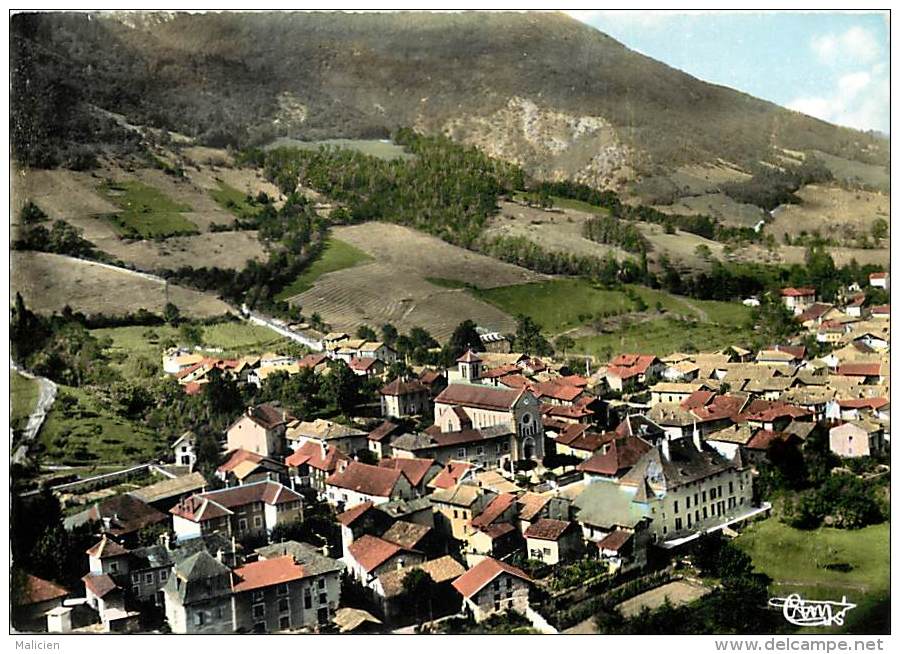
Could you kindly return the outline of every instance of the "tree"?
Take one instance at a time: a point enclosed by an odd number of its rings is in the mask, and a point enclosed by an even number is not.
[[[356,338],[368,341],[377,341],[377,335],[375,331],[370,327],[366,325],[360,325],[356,331]]]
[[[204,396],[207,406],[207,419],[222,426],[243,410],[243,404],[241,394],[236,382],[229,376],[223,375],[219,368],[213,368],[207,375],[209,380],[204,389]]]
[[[177,326],[180,321],[180,311],[176,305],[170,302],[165,305],[163,312],[163,316],[166,323],[173,326]]]
[[[563,356],[565,357],[568,350],[575,346],[575,342],[569,335],[563,334],[556,338],[555,343],[555,347],[563,352]]]
[[[877,240],[880,240],[887,237],[889,226],[886,220],[882,218],[877,218],[872,222],[871,231],[872,236]]]
[[[344,415],[350,415],[359,402],[359,378],[343,360],[337,360],[329,363],[329,371],[322,381],[320,396],[336,411]]]
[[[192,346],[203,345],[203,329],[197,325],[186,322],[179,327],[179,338],[182,342]]]
[[[389,323],[382,325],[380,332],[381,334],[381,340],[386,344],[393,347],[394,344],[398,336],[398,332],[395,326]]]
[[[402,583],[403,591],[401,601],[408,612],[414,614],[417,622],[422,622],[425,617],[430,621],[433,615],[433,602],[436,591],[436,585],[432,577],[422,569],[417,568],[411,570],[404,575]]]
[[[481,340],[476,328],[475,323],[471,320],[465,320],[456,327],[450,338],[448,343],[449,351],[449,355],[454,361],[468,350],[471,349],[478,352],[481,348]]]
[[[539,327],[532,318],[523,314],[519,314],[516,319],[517,323],[517,327],[514,342],[514,348],[519,351],[535,356],[550,355],[554,352],[551,345],[541,333]]]
[[[710,248],[706,244],[702,243],[696,246],[694,252],[695,256],[705,261],[709,259],[712,255]]]

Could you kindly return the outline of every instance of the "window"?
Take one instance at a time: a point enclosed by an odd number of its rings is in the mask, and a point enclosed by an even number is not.
[[[674,503],[674,512],[677,513],[679,512],[678,500],[675,500]]]
[[[687,496],[685,500],[686,505],[685,509],[690,509],[691,505],[691,497],[689,496]]]
[[[464,458],[466,455],[466,448],[462,447],[464,448],[458,448],[456,454],[458,458]]]
[[[159,578],[160,582],[164,582],[167,580],[168,576],[168,570],[163,569],[159,571]]]
[[[133,572],[131,576],[133,584],[134,583],[139,583],[140,581],[140,573],[138,572]]]
[[[326,581],[324,577],[320,577],[317,581],[317,585],[319,589],[324,589],[326,585]]]
[[[119,572],[118,571],[118,563],[116,562],[111,562],[110,565],[110,572],[115,573]]]
[[[459,517],[458,514],[458,510],[454,509],[453,512],[453,518],[455,519]]]
[[[257,590],[252,592],[252,601],[259,602],[259,601],[263,601],[264,597],[264,592],[261,590]]]
[[[494,602],[494,609],[495,611],[499,611],[500,609],[500,604],[499,599],[496,599]]]
[[[203,611],[199,611],[194,614],[194,626],[202,626],[205,622],[205,615]]]
[[[281,584],[277,586],[277,594],[280,595],[287,595],[288,593],[288,588],[286,584]]]
[[[480,446],[476,448],[476,455],[479,456],[483,456],[485,451],[483,446]]]
[[[304,608],[307,609],[311,609],[312,607],[312,598],[311,593],[307,592],[304,597]]]
[[[323,592],[319,594],[318,599],[318,603],[321,605],[327,604],[327,593]]]
[[[527,413],[523,415],[521,420],[523,425],[529,425],[531,421],[531,417],[532,418],[530,414]]]
[[[734,492],[733,481],[729,481],[728,485],[729,487],[729,494],[733,494]]]
[[[262,527],[263,521],[262,516],[255,516],[254,519],[254,525],[257,529],[258,528]]]
[[[550,548],[543,548],[543,553],[545,556],[549,556],[551,553],[551,552]]]
[[[238,532],[242,532],[247,530],[247,520],[243,518],[241,518],[238,522]]]
[[[676,518],[675,521],[675,530],[677,531],[681,531],[682,529],[682,519],[680,518]]]
[[[708,515],[707,508],[705,505],[703,508],[703,518],[704,520],[707,519]]]
[[[284,630],[290,629],[290,616],[282,616],[279,621],[279,629]]]
[[[135,596],[139,596],[140,595],[140,591],[141,589],[139,585],[135,585],[132,587],[132,591]]]
[[[710,495],[709,493],[710,499],[710,500],[714,500],[716,497],[716,490],[717,489],[714,488],[710,489]]]
[[[154,580],[154,576],[152,572],[151,572],[144,574],[144,580],[145,584],[152,584]]]
[[[704,491],[702,491],[702,501],[705,503],[707,500],[707,493],[704,489]]]
[[[252,614],[254,619],[264,618],[265,614],[265,604],[255,604],[252,608]]]
[[[287,598],[281,598],[278,602],[278,609],[279,613],[284,613],[289,611],[289,603]]]

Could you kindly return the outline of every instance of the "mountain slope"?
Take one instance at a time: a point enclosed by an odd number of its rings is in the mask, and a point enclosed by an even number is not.
[[[77,101],[124,114],[133,121],[181,131],[214,145],[260,143],[280,134],[309,139],[328,137],[383,137],[399,126],[414,126],[425,131],[443,131],[520,164],[541,177],[571,177],[598,186],[620,186],[637,177],[659,175],[689,164],[713,165],[722,160],[747,169],[761,161],[779,162],[783,150],[812,151],[881,166],[887,163],[888,142],[866,134],[828,124],[738,92],[704,82],[630,50],[609,37],[562,14],[517,13],[463,14],[160,14],[134,14],[13,16],[12,54],[21,60],[38,51],[41,59],[25,69],[32,78],[60,75],[77,90]]]

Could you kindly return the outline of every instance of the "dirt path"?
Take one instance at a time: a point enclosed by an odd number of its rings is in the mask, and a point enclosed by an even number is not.
[[[48,379],[36,376],[27,371],[22,369],[10,360],[10,367],[23,376],[38,382],[39,386],[39,397],[34,409],[29,416],[26,426],[22,432],[22,441],[13,453],[11,459],[12,463],[24,463],[30,445],[36,437],[56,397],[57,391],[57,385]]]
[[[688,307],[696,313],[698,317],[701,322],[709,322],[709,317],[706,311],[692,303],[685,297],[679,296],[679,300]]]

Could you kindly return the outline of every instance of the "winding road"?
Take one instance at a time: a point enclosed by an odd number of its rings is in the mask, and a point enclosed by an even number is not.
[[[37,436],[44,421],[57,395],[57,385],[48,379],[37,376],[19,367],[10,360],[10,368],[25,377],[38,381],[39,387],[39,397],[34,409],[29,416],[26,426],[22,431],[22,436],[20,444],[11,455],[11,462],[22,464],[26,459],[29,447]],[[11,445],[12,443],[12,429],[11,431]]]

